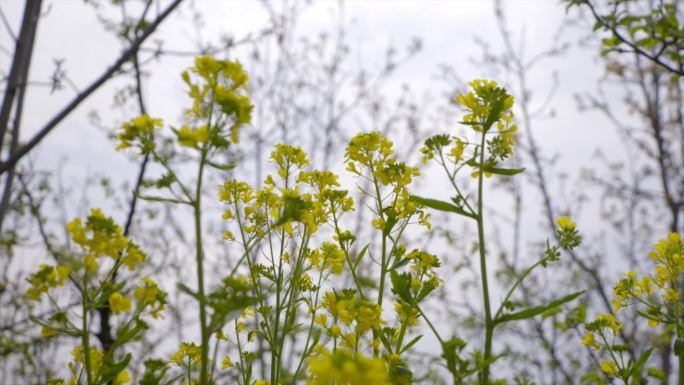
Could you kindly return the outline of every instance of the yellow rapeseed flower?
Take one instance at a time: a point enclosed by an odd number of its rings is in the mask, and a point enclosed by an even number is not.
[[[118,314],[124,312],[128,312],[132,309],[132,304],[131,299],[124,297],[120,292],[116,292],[111,294],[108,301],[111,309],[114,314]]]

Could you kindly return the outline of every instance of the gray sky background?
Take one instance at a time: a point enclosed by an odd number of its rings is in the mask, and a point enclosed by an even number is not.
[[[415,36],[423,40],[423,50],[394,74],[385,87],[389,94],[405,83],[410,85],[416,95],[430,101],[430,108],[447,105],[445,94],[458,85],[446,84],[436,76],[440,65],[446,64],[453,67],[461,79],[497,78],[470,60],[482,56],[482,49],[475,42],[476,38],[488,42],[492,52],[497,53],[503,45],[494,15],[494,2],[481,0],[461,1],[379,1],[350,1],[346,3],[344,17],[349,27],[352,59],[361,67],[380,67],[388,43],[403,49]],[[560,155],[559,169],[575,177],[581,168],[593,164],[592,155],[598,146],[615,159],[624,158],[624,152],[609,123],[597,113],[578,113],[574,97],[578,93],[593,92],[604,71],[596,56],[597,49],[579,47],[576,42],[588,32],[576,27],[567,29],[562,39],[572,44],[565,56],[545,61],[528,74],[533,96],[533,107],[540,104],[549,88],[552,72],[557,71],[560,83],[552,103],[556,116],[535,122],[534,132],[546,155]],[[32,81],[47,81],[54,68],[53,60],[63,58],[67,75],[79,89],[84,88],[115,60],[122,46],[109,32],[104,31],[93,8],[75,0],[53,0],[44,2],[45,16],[40,23],[30,75]],[[138,113],[134,109],[125,114],[111,111],[114,92],[122,83],[115,79],[99,90],[66,119],[41,144],[31,156],[38,169],[54,170],[62,160],[67,159],[65,182],[76,183],[94,172],[110,175],[116,185],[132,179],[137,167],[128,156],[114,151],[114,146],[103,131],[93,126],[87,117],[90,111],[97,110],[105,125],[115,127]],[[205,1],[185,2],[179,11],[162,25],[152,38],[163,37],[166,49],[193,50],[198,37],[189,22],[192,8],[202,14],[205,24],[200,36],[203,41],[216,41],[219,33],[229,33],[238,39],[264,27],[268,15],[257,1]],[[557,28],[566,15],[564,4],[554,0],[513,0],[503,2],[514,44],[524,42],[528,58],[549,48]],[[144,86],[149,113],[172,124],[176,123],[187,100],[179,74],[192,63],[192,57],[163,59],[148,66]],[[33,87],[28,92],[21,136],[26,140],[75,96],[75,92],[68,87],[52,94],[46,87]],[[336,1],[319,1],[303,10],[296,34],[316,36],[331,27],[339,16]],[[0,6],[15,32],[21,19],[23,1],[5,0]],[[8,72],[12,42],[4,28],[0,30],[0,71]],[[580,225],[589,231],[595,231],[596,217],[595,210],[580,218]],[[533,213],[525,222],[534,228],[539,222]],[[230,58],[239,60],[245,52],[237,50]],[[373,127],[359,127],[358,130],[369,130]]]

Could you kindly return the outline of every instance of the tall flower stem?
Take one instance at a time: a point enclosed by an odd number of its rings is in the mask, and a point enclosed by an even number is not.
[[[483,300],[485,315],[485,334],[484,357],[485,364],[481,373],[481,385],[487,385],[489,380],[489,366],[488,362],[491,356],[493,331],[494,325],[492,320],[489,293],[487,272],[486,259],[483,204],[484,180],[484,173],[483,168],[484,162],[486,133],[483,129],[480,147],[479,162],[481,167],[478,177],[478,194],[477,211],[478,239]]]
[[[89,349],[88,315],[87,292],[87,268],[84,272],[83,284],[81,290],[82,310],[83,314],[82,321],[82,335],[81,333],[82,340],[84,359],[84,363],[86,374],[86,379],[88,385],[92,384],[92,376]]]
[[[193,204],[195,224],[196,250],[197,273],[201,336],[201,362],[200,385],[209,385],[208,364],[208,349],[209,337],[206,319],[207,319],[203,268],[203,249],[202,238],[201,215],[201,196],[203,176],[207,155],[207,149],[203,148],[201,154],[195,196]]]

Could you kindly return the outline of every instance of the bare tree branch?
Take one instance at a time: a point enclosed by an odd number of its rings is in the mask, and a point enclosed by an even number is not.
[[[0,175],[6,172],[28,153],[67,116],[95,91],[109,80],[138,50],[141,45],[172,12],[183,0],[175,0],[172,4],[168,6],[144,32],[140,37],[136,39],[128,49],[124,51],[117,61],[87,88],[73,99],[70,103],[49,122],[29,141],[23,146],[5,162],[0,164]]]

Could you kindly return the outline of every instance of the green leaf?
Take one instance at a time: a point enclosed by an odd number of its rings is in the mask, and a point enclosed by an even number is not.
[[[582,382],[591,383],[593,383],[599,385],[605,385],[606,381],[599,374],[595,372],[592,372],[585,375],[581,378]]]
[[[363,248],[362,248],[358,255],[357,255],[353,266],[353,270],[355,273],[358,266],[363,258],[368,249],[370,244],[368,244]]]
[[[385,224],[383,230],[383,235],[387,236],[388,235],[389,235],[396,224],[398,220],[396,215],[393,210],[389,210],[387,214]]]
[[[539,306],[526,309],[513,313],[503,315],[495,320],[494,319],[495,324],[499,324],[511,321],[527,319],[531,318],[564,304],[573,300],[586,292],[584,291],[580,291],[575,293],[568,295],[552,302],[546,305]]]
[[[628,15],[619,20],[619,24],[626,27],[632,24],[637,21],[639,21],[639,17],[635,16]]]
[[[221,286],[220,286],[207,296],[207,302],[213,311],[211,315],[208,327],[210,334],[219,331],[229,321],[238,317],[241,311],[245,308],[253,305],[258,302],[258,298],[252,297],[252,289],[248,284],[230,276],[225,278]]]
[[[547,318],[559,313],[562,311],[559,307],[555,307],[557,308],[553,308],[547,311],[542,314],[541,319],[543,320],[547,319]]]
[[[522,173],[526,169],[522,168],[517,169],[513,168],[509,169],[505,168],[501,168],[493,167],[485,165],[485,166],[481,168],[484,172],[489,172],[493,174],[501,175],[510,176],[516,175]]]
[[[647,27],[644,25],[635,25],[637,26],[632,26],[628,31],[629,33],[632,37],[638,32],[642,30],[645,31],[647,31]]]
[[[117,342],[122,345],[141,337],[141,332],[148,329],[150,327],[146,322],[139,318],[135,318],[135,323],[126,323],[119,327],[117,331]]]
[[[381,331],[378,335],[383,345],[391,355],[392,352],[392,348],[390,343],[387,337],[383,331]]]
[[[390,268],[390,270],[395,270],[400,268],[410,263],[410,259],[408,258],[404,258],[397,260]]]
[[[418,335],[401,348],[400,352],[398,352],[398,354],[402,354],[403,353],[409,349],[419,341],[422,337],[422,335]]]
[[[647,376],[650,377],[662,380],[665,380],[666,377],[663,371],[659,369],[654,367],[651,367],[647,369]]]
[[[125,369],[131,360],[132,357],[130,353],[127,353],[121,361],[117,362],[113,362],[106,360],[110,362],[105,362],[100,376],[102,383],[107,383],[112,381],[119,373]]]
[[[198,294],[191,289],[186,285],[182,283],[178,282],[180,283],[177,283],[177,288],[182,292],[189,295],[197,300],[199,300],[199,298]]]
[[[143,376],[139,381],[139,385],[168,385],[175,382],[177,378],[169,379],[166,377],[167,372],[170,368],[167,361],[158,359],[149,359],[144,362],[145,370]]]
[[[377,288],[377,281],[376,279],[361,275],[357,275],[357,278],[362,287],[373,288]]]
[[[275,227],[280,226],[291,221],[300,222],[303,213],[310,209],[311,204],[298,197],[284,197],[284,206],[281,217],[278,220],[274,225]]]
[[[485,123],[483,127],[483,132],[487,132],[495,122],[499,120],[503,107],[505,99],[502,98],[497,100],[493,103],[489,114]]]
[[[658,40],[656,39],[651,37],[647,37],[647,38],[640,39],[635,42],[636,47],[641,47],[649,49],[653,48],[658,44]]]
[[[650,348],[641,354],[639,358],[635,364],[631,368],[630,372],[630,376],[636,381],[641,378],[641,372],[643,367],[647,362],[654,348]]]
[[[486,172],[499,175],[510,176],[516,175],[521,173],[526,169],[522,168],[518,169],[510,168],[512,169],[504,168],[498,168],[486,163],[482,165],[477,162],[472,160],[466,162],[469,166],[474,167]]]
[[[413,303],[410,292],[410,274],[408,273],[400,274],[395,271],[390,271],[393,288],[392,287],[392,291],[397,295],[405,302],[409,304]]]
[[[222,164],[209,161],[208,160],[207,164],[214,168],[222,171],[226,171],[233,170],[237,165],[237,163],[235,162],[228,164]]]
[[[471,218],[476,219],[476,216],[450,203],[434,199],[426,198],[414,195],[410,195],[410,199],[414,202],[426,207],[441,211],[450,212],[465,216]]]

